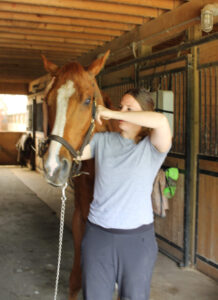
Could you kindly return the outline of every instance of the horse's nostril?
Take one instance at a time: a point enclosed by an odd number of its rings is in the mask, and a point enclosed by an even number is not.
[[[68,174],[70,170],[71,165],[69,161],[67,159],[63,158],[61,161],[61,174],[62,176],[66,176],[66,174]]]

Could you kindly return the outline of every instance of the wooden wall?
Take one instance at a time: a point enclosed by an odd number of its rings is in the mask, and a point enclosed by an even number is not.
[[[13,82],[14,83],[6,82],[0,82],[0,94],[6,94],[23,95],[27,95],[28,93],[28,84],[23,83],[19,83]]]
[[[214,263],[217,265],[218,261],[218,176],[214,176],[216,171],[218,175],[218,162],[214,161],[210,161],[199,159],[199,175],[198,198],[198,208],[197,231],[197,248],[196,252],[197,264],[197,268],[202,271],[218,280],[218,270],[210,265]],[[211,264],[206,263],[204,260],[207,260],[211,262]]]
[[[199,66],[200,92],[199,98],[200,104],[200,113],[199,117],[200,127],[199,131],[200,136],[199,145],[198,170],[197,200],[196,211],[197,218],[196,221],[196,268],[217,280],[218,278],[218,204],[218,54],[217,50],[218,46],[218,41],[214,41],[207,44],[201,45],[199,48],[199,58],[198,62]]]
[[[18,164],[17,160],[17,156],[18,152],[16,148],[16,144],[23,133],[24,132],[0,132],[0,165],[14,165]]]

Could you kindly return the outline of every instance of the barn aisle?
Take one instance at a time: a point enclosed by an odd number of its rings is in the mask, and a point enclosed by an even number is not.
[[[59,224],[58,217],[60,209],[60,199],[61,191],[54,188],[48,185],[40,174],[30,171],[26,168],[14,167],[6,167],[0,166],[0,223],[1,227],[0,236],[0,299],[15,300],[36,300],[53,299],[54,287],[56,271],[57,251]],[[216,282],[199,272],[192,269],[179,269],[174,262],[161,254],[159,254],[152,281],[151,295],[150,300],[197,300],[217,300],[218,290],[218,286]],[[58,300],[67,300],[68,288],[68,279],[72,264],[73,254],[73,244],[70,229],[72,210],[73,212],[73,200],[72,191],[68,189],[67,194],[68,198],[66,212],[66,226],[64,234],[63,257],[61,268],[61,275]],[[78,300],[82,300],[81,293]]]
[[[12,168],[0,167],[0,189],[1,193],[0,200],[0,224],[1,228],[0,235],[0,299],[9,300],[24,300],[29,299],[34,300],[49,299],[53,299],[54,288],[56,272],[59,223],[57,217],[47,205],[37,197],[35,193],[26,186],[13,172]],[[72,264],[73,252],[72,253],[73,245],[70,230],[65,227],[64,237],[63,254],[63,258],[61,266],[61,275],[58,300],[67,300],[68,286],[68,279]]]

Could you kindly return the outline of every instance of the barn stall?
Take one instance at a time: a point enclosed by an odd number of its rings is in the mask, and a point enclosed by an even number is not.
[[[165,219],[155,218],[155,228],[160,251],[181,267],[192,267],[217,280],[218,276],[218,264],[217,215],[218,203],[217,190],[218,158],[217,91],[218,77],[217,70],[218,64],[217,1],[167,1],[52,1],[18,1],[0,1],[0,40],[0,57],[1,63],[0,94],[28,94],[28,112],[27,133],[31,135],[36,153],[32,152],[27,164],[30,169],[42,174],[42,161],[37,152],[38,144],[44,137],[42,107],[45,86],[51,78],[44,71],[41,54],[45,55],[49,60],[60,66],[75,59],[85,66],[88,65],[99,55],[110,49],[111,53],[104,69],[98,77],[99,86],[112,98],[114,107],[118,107],[120,98],[124,91],[135,86],[143,86],[155,93],[155,98],[164,91],[173,91],[173,145],[163,167],[178,167],[180,174],[175,197],[170,200],[170,208]],[[0,164],[5,165],[16,165],[17,152],[14,145],[23,132],[0,132],[1,137],[0,148]],[[203,28],[205,14],[207,23],[212,14],[212,28]]]

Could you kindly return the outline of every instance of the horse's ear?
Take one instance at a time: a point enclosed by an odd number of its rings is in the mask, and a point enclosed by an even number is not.
[[[104,65],[110,53],[110,50],[109,50],[102,56],[101,56],[95,60],[95,61],[90,64],[92,65],[89,65],[88,70],[91,73],[95,76],[100,72]]]
[[[59,67],[53,63],[47,60],[47,58],[43,55],[41,54],[42,57],[45,70],[53,76],[55,76],[57,71],[58,71]]]

